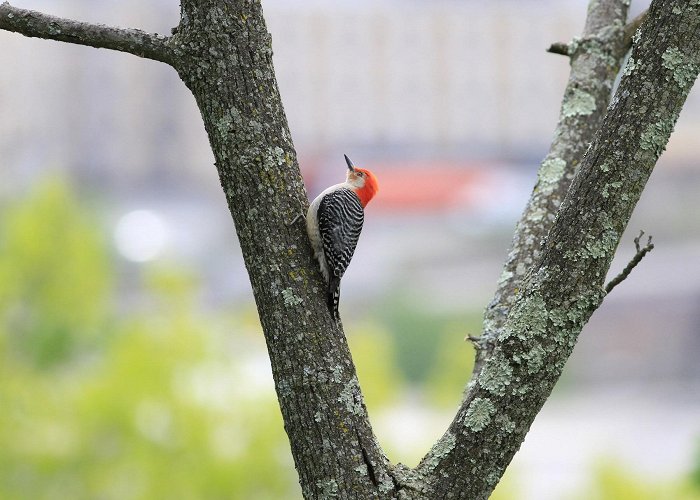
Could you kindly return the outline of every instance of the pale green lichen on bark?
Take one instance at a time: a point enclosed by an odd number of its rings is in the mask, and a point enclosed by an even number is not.
[[[508,415],[504,413],[499,413],[494,419],[495,423],[505,432],[509,434],[515,430],[516,426],[515,422]]]
[[[495,487],[499,482],[502,476],[504,471],[499,469],[498,470],[494,470],[489,473],[486,478],[485,482],[491,487]]]
[[[334,382],[339,383],[342,381],[344,371],[342,366],[338,364],[337,364],[335,365],[334,365],[331,371],[332,375],[331,378]]]
[[[578,332],[591,312],[598,308],[605,294],[603,288],[594,287],[578,293],[575,301],[567,302],[556,308],[550,309],[549,318],[553,324],[560,325],[561,332]]]
[[[613,228],[606,228],[600,236],[587,235],[585,243],[580,249],[566,251],[564,255],[568,260],[574,261],[588,261],[592,259],[600,259],[612,256],[614,254],[619,238],[619,234]],[[605,186],[604,190],[613,184],[621,185],[621,183],[611,183]],[[607,195],[602,196],[607,198]]]
[[[567,313],[569,308],[565,307],[566,308],[555,308],[550,311],[549,318],[552,323],[554,327],[560,330],[568,324],[569,318]]]
[[[508,361],[500,351],[495,351],[484,367],[484,369],[478,381],[482,388],[494,395],[501,396],[505,394],[507,388],[511,383],[511,379],[513,370]]]
[[[240,112],[234,107],[232,107],[227,110],[222,118],[220,118],[216,124],[216,128],[219,134],[222,138],[226,138],[234,129],[234,125],[239,126],[242,124],[242,118]]]
[[[432,471],[443,457],[447,456],[454,448],[456,443],[456,436],[448,430],[437,442],[431,449],[428,455],[428,459],[424,465],[428,471]]]
[[[675,117],[670,120],[661,120],[661,121],[649,124],[646,129],[642,132],[640,139],[640,149],[654,153],[654,157],[658,157],[664,151],[669,138],[673,130],[675,122]]]
[[[509,280],[513,277],[513,272],[509,271],[506,267],[502,272],[498,282],[498,286],[505,282]]]
[[[361,475],[367,475],[368,473],[368,469],[366,464],[361,464],[354,468],[354,471]]]
[[[692,85],[695,80],[698,73],[698,65],[688,56],[675,47],[668,47],[662,56],[662,64],[664,68],[672,72],[672,77],[682,90]]]
[[[538,173],[539,183],[551,189],[559,182],[565,171],[566,167],[566,161],[557,157],[552,157],[544,160],[542,163]]]
[[[525,340],[529,335],[536,336],[541,336],[546,333],[547,321],[547,308],[544,300],[539,292],[533,292],[522,300],[517,301],[509,316],[508,321],[498,337],[499,341],[507,340],[516,331],[519,339]]]
[[[295,295],[292,288],[285,288],[282,292],[283,299],[286,306],[290,307],[298,305],[302,303],[303,299]]]
[[[616,66],[618,62],[614,52],[613,44],[616,39],[624,28],[623,23],[618,18],[611,24],[601,29],[596,33],[583,38],[579,37],[574,37],[568,45],[568,54],[574,57],[580,54],[584,54],[601,60],[606,66]]]
[[[464,421],[464,426],[469,429],[475,432],[481,432],[491,421],[496,409],[493,403],[487,398],[476,397],[470,404],[465,414]]]
[[[383,480],[382,478],[379,483],[378,488],[380,492],[381,493],[385,494],[395,489],[395,485],[391,479],[391,478],[385,475]]]
[[[640,25],[635,32],[632,37],[632,42],[633,46],[636,46],[639,42],[641,36],[641,32],[642,26]]]
[[[627,76],[631,74],[633,71],[637,69],[637,64],[634,58],[630,56],[626,63],[622,73],[623,76]]]
[[[266,165],[272,166],[276,167],[281,165],[286,164],[285,157],[285,153],[283,149],[278,146],[274,146],[266,151],[266,156],[265,161]]]
[[[359,397],[359,383],[357,377],[353,376],[345,386],[338,397],[338,401],[343,404],[348,412],[354,414],[363,414],[363,409],[361,401]]]
[[[319,495],[321,499],[331,499],[338,498],[339,490],[338,484],[335,479],[331,478],[326,480],[320,480],[316,482],[316,486],[319,491]]]
[[[602,189],[601,194],[606,199],[610,196],[611,192],[614,192],[618,190],[623,185],[621,181],[617,181],[606,184]],[[604,170],[601,166],[601,170],[606,171],[608,170]]]
[[[565,96],[562,106],[562,117],[585,116],[592,114],[596,108],[596,103],[593,95],[580,89],[574,89],[570,95]]]
[[[523,361],[525,361],[526,367],[529,374],[534,374],[540,371],[544,363],[544,359],[546,355],[546,351],[544,349],[539,343],[535,343],[535,344],[527,353],[522,356]]]

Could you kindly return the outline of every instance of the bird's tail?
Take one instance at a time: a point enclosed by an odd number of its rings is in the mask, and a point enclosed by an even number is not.
[[[337,321],[341,320],[340,319],[338,307],[339,307],[340,285],[340,279],[336,277],[331,277],[328,287],[327,296],[327,303],[331,316]]]

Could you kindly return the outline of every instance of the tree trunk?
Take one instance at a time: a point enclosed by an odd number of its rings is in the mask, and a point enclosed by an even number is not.
[[[217,169],[235,224],[252,285],[271,360],[277,393],[304,495],[308,498],[323,498],[335,495],[371,498],[394,489],[387,462],[372,433],[353,364],[344,335],[329,315],[324,298],[324,285],[310,248],[303,217],[293,223],[298,214],[305,215],[308,202],[278,90],[273,68],[271,43],[258,2],[192,2],[183,2],[183,21],[173,39],[173,47],[178,55],[176,69],[197,100],[215,156]]]
[[[268,347],[279,402],[305,498],[449,498],[484,499],[489,496],[554,386],[584,324],[604,298],[604,279],[625,226],[675,122],[700,66],[700,1],[654,0],[610,109],[600,124],[624,47],[625,0],[593,0],[583,38],[569,47],[573,67],[552,149],[542,165],[532,198],[520,223],[499,291],[486,314],[484,348],[460,409],[450,427],[416,469],[389,463],[373,435],[344,333],[329,315],[324,298],[324,285],[311,251],[302,219],[308,203],[274,75],[271,45],[259,2],[250,0],[182,0],[181,21],[172,38],[76,22],[15,8],[4,2],[0,7],[0,28],[28,35],[126,51],[173,65],[199,105],[216,161],[216,165],[240,241]]]

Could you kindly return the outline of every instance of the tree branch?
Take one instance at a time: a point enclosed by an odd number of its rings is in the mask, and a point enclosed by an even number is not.
[[[563,200],[585,152],[599,128],[610,100],[613,84],[626,51],[623,28],[627,17],[628,5],[622,0],[591,1],[581,38],[579,47],[571,58],[571,71],[564,94],[558,122],[550,148],[539,169],[537,182],[526,207],[517,225],[510,250],[494,297],[484,313],[483,349],[478,350],[473,376],[478,374],[483,361],[491,351],[490,347],[502,328],[526,273],[541,253],[541,243],[552,226],[557,211]]]
[[[495,346],[476,379],[470,385],[463,403],[449,428],[415,472],[428,486],[429,498],[460,498],[479,500],[488,498],[556,383],[583,327],[604,297],[603,282],[623,232],[659,157],[665,147],[689,92],[700,70],[700,4],[679,0],[653,0],[648,16],[603,123],[585,156],[542,247],[541,253],[520,286],[507,317],[494,341]]]
[[[272,58],[271,39],[266,27],[260,2],[247,0],[181,0],[182,19],[170,43],[178,54],[176,65],[179,75],[196,98],[214,154],[219,176],[237,232],[265,336],[279,403],[304,498],[390,498],[396,485],[390,463],[375,440],[344,332],[329,314],[324,295],[325,285],[303,224],[290,224],[300,212],[305,213],[309,203],[276,82]],[[338,165],[338,175],[342,176],[347,169],[343,162]]]
[[[60,18],[35,11],[13,7],[7,2],[3,2],[0,6],[0,29],[21,34],[30,37],[35,37],[100,48],[110,49],[130,53],[138,56],[171,64],[173,59],[173,54],[168,44],[169,37],[148,33],[135,29],[124,29]]]
[[[645,10],[626,25],[624,29],[624,41],[623,43],[625,52],[631,49],[634,34],[646,18],[648,10]],[[570,56],[572,53],[572,49],[576,44],[560,42],[553,42],[547,50],[547,52],[566,56]]]
[[[640,234],[634,240],[636,250],[636,254],[634,256],[620,274],[619,274],[605,286],[605,291],[608,295],[612,290],[614,288],[628,277],[633,269],[637,266],[646,255],[648,253],[654,248],[654,244],[652,242],[652,236],[650,235],[645,246],[640,248],[640,240],[644,234],[644,231],[640,231]]]
[[[700,65],[700,5],[682,0],[654,0],[615,99],[594,142],[624,50],[626,0],[592,0],[582,41],[571,55],[572,70],[552,148],[540,167],[538,183],[521,220],[497,295],[485,314],[484,356],[462,404],[449,429],[415,470],[390,464],[374,437],[344,333],[330,317],[322,294],[324,285],[303,227],[288,223],[308,203],[275,78],[270,40],[258,0],[181,0],[183,15],[176,35],[171,38],[65,20],[0,4],[0,28],[40,37],[118,50],[174,64],[197,101],[213,150],[220,179],[236,227],[268,347],[279,402],[305,498],[487,498],[523,440],[531,424],[558,379],[582,327],[603,299],[603,281],[625,226],[651,172],[666,143]]]

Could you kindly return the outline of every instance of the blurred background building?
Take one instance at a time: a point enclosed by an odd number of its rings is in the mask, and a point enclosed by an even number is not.
[[[265,0],[263,4],[272,38],[279,84],[310,198],[344,176],[343,153],[377,172],[382,192],[371,205],[354,264],[344,280],[341,313],[387,333],[407,381],[404,396],[375,411],[378,437],[405,462],[420,456],[448,424],[453,409],[430,406],[420,389],[430,369],[418,366],[442,363],[439,342],[461,350],[459,384],[467,381],[470,353],[461,338],[479,330],[479,317],[495,287],[515,223],[534,183],[536,169],[550,142],[569,68],[566,58],[544,52],[552,41],[568,41],[581,32],[588,2],[522,1],[389,0],[381,1]],[[46,176],[68,178],[82,204],[100,221],[117,271],[117,311],[126,316],[150,299],[152,291],[142,286],[148,268],[163,262],[199,275],[198,304],[206,312],[252,309],[252,293],[213,164],[213,158],[194,100],[171,67],[123,54],[0,33],[0,204],[18,203]],[[607,300],[586,328],[556,394],[538,418],[512,468],[520,473],[514,498],[566,498],[585,486],[590,469],[600,457],[618,461],[635,474],[663,482],[687,475],[697,461],[700,406],[700,268],[699,171],[700,91],[693,90],[670,142],[635,213],[610,274],[617,274],[634,252],[632,240],[641,228],[654,235],[656,248]],[[178,23],[179,6],[177,1],[15,0],[12,4],[77,19],[167,33]],[[270,382],[267,369],[255,369],[248,374]],[[649,2],[633,2],[634,15]]]

